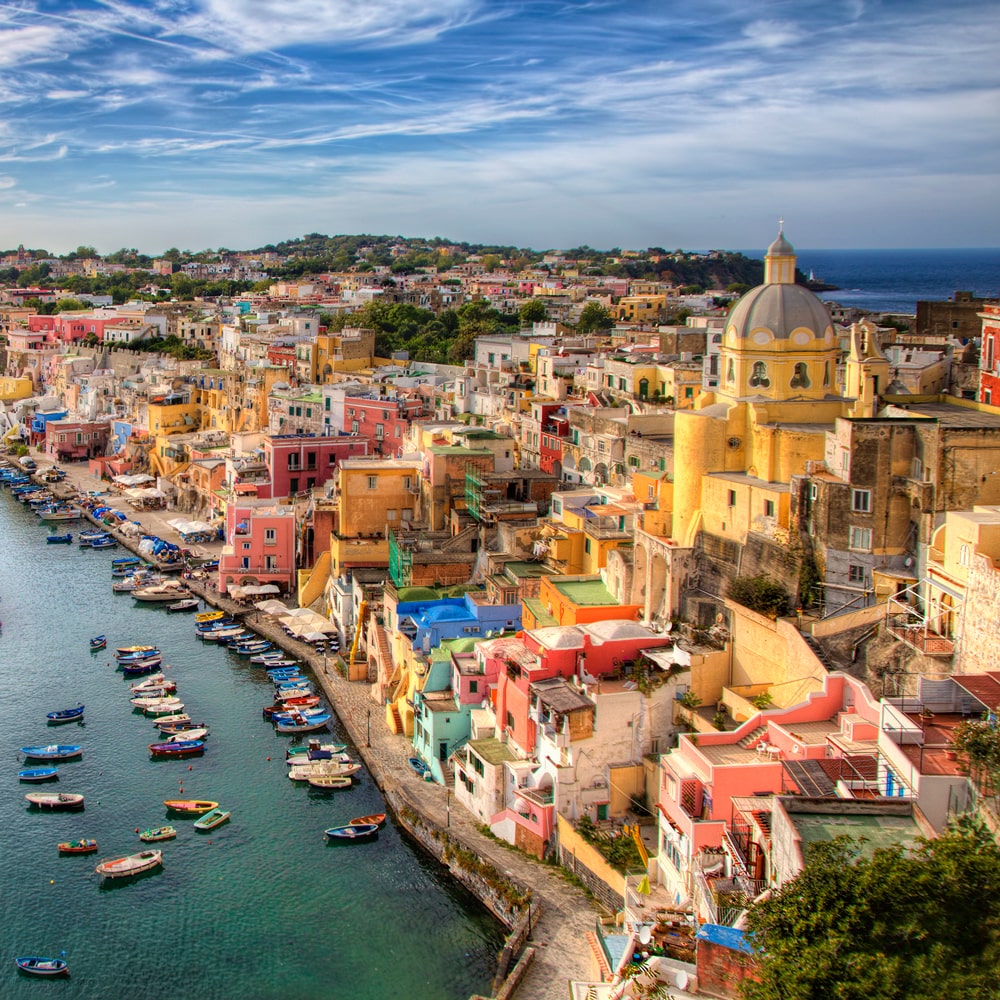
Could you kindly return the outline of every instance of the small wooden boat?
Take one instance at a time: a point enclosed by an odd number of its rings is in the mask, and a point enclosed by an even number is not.
[[[95,550],[117,547],[118,542],[113,538],[109,536],[103,538],[97,539],[91,542],[89,547]]]
[[[57,958],[48,958],[36,956],[24,956],[15,958],[15,962],[19,971],[28,974],[42,976],[59,976],[68,974],[69,969],[68,964],[65,960]]]
[[[185,739],[174,742],[168,741],[149,745],[149,751],[154,756],[186,757],[203,753],[206,745],[203,740]]]
[[[90,650],[96,650],[106,648],[107,644],[107,639],[105,635],[101,635],[90,639]]]
[[[54,767],[25,768],[18,772],[19,780],[25,782],[41,782],[55,779],[58,775],[58,768]]]
[[[312,775],[307,780],[309,785],[320,790],[328,791],[337,790],[343,790],[352,787],[353,783],[351,778],[343,775]]]
[[[357,824],[353,823],[327,829],[324,833],[329,842],[352,842],[372,839],[378,834],[379,826],[373,823],[367,824]]]
[[[191,733],[200,730],[204,730],[207,736],[209,730],[207,724],[203,722],[186,721],[170,723],[163,725],[159,724],[161,720],[157,719],[155,724],[162,734],[166,736],[175,736],[179,734]]]
[[[84,808],[84,795],[75,793],[38,792],[25,794],[25,798],[31,805],[43,808],[66,810]]]
[[[161,672],[147,676],[143,681],[134,683],[130,685],[130,691],[134,692],[136,696],[140,696],[144,692],[154,690],[175,691],[177,686],[175,681],[167,680],[164,674]]]
[[[145,715],[152,717],[177,714],[183,712],[185,704],[175,697],[168,697],[159,700],[159,702],[154,704],[148,705],[142,709]]]
[[[98,848],[98,842],[93,839],[80,839],[57,843],[57,848],[60,853],[71,854],[79,854],[96,852]]]
[[[72,758],[82,755],[82,745],[71,745],[51,744],[49,745],[38,745],[21,747],[20,752],[26,757],[35,759],[56,760]]]
[[[155,670],[161,666],[162,662],[162,657],[157,654],[146,659],[128,661],[119,663],[119,667],[126,676],[139,676],[147,674]]]
[[[313,777],[324,776],[335,776],[349,779],[361,769],[361,765],[357,763],[343,763],[336,761],[309,761],[301,764],[295,762],[289,766],[288,779],[295,781],[310,781]]]
[[[276,722],[275,728],[278,733],[287,734],[314,732],[327,728],[332,716],[328,713],[321,716],[305,720],[300,722],[292,720],[280,720]]]
[[[77,721],[82,721],[84,717],[84,710],[85,706],[82,704],[74,708],[47,713],[47,719],[50,724],[59,724]]]
[[[160,717],[154,720],[153,725],[157,728],[161,729],[165,726],[172,726],[181,723],[186,723],[191,721],[190,715],[185,713],[177,713],[172,715]]]
[[[71,533],[68,533],[59,535],[53,534],[47,536],[46,540],[47,544],[71,544],[73,537]]]
[[[169,733],[165,743],[178,743],[184,741],[190,741],[203,740],[209,735],[209,731],[207,727],[191,727],[193,728],[181,730],[177,733]]]
[[[151,645],[135,645],[124,647],[118,647],[114,654],[116,659],[120,659],[135,654],[145,654],[159,652],[158,647]]]
[[[96,873],[105,878],[109,879],[131,877],[156,868],[162,864],[162,851],[155,849],[150,849],[136,854],[103,861],[95,869]]]
[[[310,752],[322,751],[331,754],[339,754],[347,750],[346,744],[328,743],[321,743],[318,738],[312,738],[305,744],[288,747],[286,750],[286,761],[301,756],[303,760],[308,759]]]
[[[218,620],[226,616],[226,612],[218,610],[214,611],[196,614],[195,618],[196,622],[209,622]]]
[[[231,817],[231,812],[220,808],[215,808],[202,816],[201,818],[194,822],[193,827],[200,832],[205,832],[214,829],[228,821]]]
[[[385,824],[387,817],[387,813],[377,813],[355,818],[350,821],[350,825],[363,825],[374,824],[380,827]]]
[[[183,612],[193,610],[199,606],[200,602],[200,598],[187,598],[168,605],[166,609],[170,613]]]
[[[429,773],[430,769],[424,761],[417,757],[408,757],[408,763],[418,776],[425,778]]]
[[[139,833],[139,839],[144,842],[157,842],[172,839],[177,836],[177,831],[173,826],[167,825],[158,827],[149,828]]]
[[[164,804],[168,810],[185,815],[201,815],[219,807],[218,801],[202,800],[186,800],[176,799],[174,800],[165,800]]]

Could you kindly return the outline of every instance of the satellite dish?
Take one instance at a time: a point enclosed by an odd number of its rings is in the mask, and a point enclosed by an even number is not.
[[[689,974],[683,970],[679,970],[676,974],[676,984],[679,989],[686,990],[689,984]]]
[[[650,942],[652,935],[652,928],[647,924],[640,925],[639,934],[639,940],[641,944],[645,945]]]
[[[663,627],[663,632],[669,633],[673,630],[674,623],[672,620],[665,623]]]

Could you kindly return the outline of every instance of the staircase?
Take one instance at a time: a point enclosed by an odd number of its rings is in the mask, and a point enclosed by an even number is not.
[[[820,661],[829,671],[836,671],[840,668],[830,658],[820,643],[811,635],[807,633],[802,633],[802,638]]]
[[[395,734],[404,735],[403,721],[395,703],[390,703],[388,707],[392,721],[392,728]]]
[[[739,740],[738,745],[745,749],[752,749],[767,732],[767,726],[762,726],[757,728]]]

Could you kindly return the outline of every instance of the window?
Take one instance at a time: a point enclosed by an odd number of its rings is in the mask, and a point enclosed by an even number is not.
[[[591,541],[589,538],[585,538],[585,552],[590,555],[591,552]]]
[[[865,586],[867,578],[867,571],[865,567],[857,564],[849,564],[848,580],[850,584],[860,586]]]
[[[265,557],[265,569],[269,571],[276,571],[278,567],[277,564],[277,556],[269,555]]]
[[[478,681],[474,680],[469,682],[469,693],[474,694],[478,693]]]
[[[402,436],[402,430],[401,425],[397,424],[394,427],[394,437],[398,438]]]
[[[775,501],[771,500],[764,500],[764,516],[770,518],[774,518],[776,515]]]
[[[512,712],[508,710],[506,713],[506,727],[513,731],[515,725],[515,720]]]
[[[405,521],[413,521],[413,508],[401,508],[401,519]]]
[[[402,478],[402,483],[403,487],[406,491],[411,489],[411,477],[407,476]]]
[[[809,488],[809,500],[814,501],[818,498],[819,492],[818,485],[815,483],[810,483]]]
[[[736,490],[727,490],[727,502],[729,507],[734,507],[736,504]]]
[[[808,373],[808,366],[803,361],[795,364],[792,378],[790,382],[791,388],[809,388],[811,384]]]
[[[872,530],[869,528],[851,526],[849,530],[849,549],[859,551],[871,551],[872,543]]]
[[[960,546],[959,557],[960,565],[964,567],[968,567],[970,563],[970,547],[967,543]]]
[[[265,531],[265,544],[276,544],[276,529],[272,528],[266,528]]]
[[[241,569],[250,569],[250,558],[247,556],[243,556],[241,562]]]
[[[293,494],[298,492],[299,488],[299,479],[296,477],[294,477],[289,480],[289,491]]]
[[[251,543],[249,542],[243,542],[242,545],[243,551],[249,551],[251,548]]]
[[[647,488],[647,495],[649,500],[655,500],[655,488],[651,483]]]
[[[367,486],[368,490],[376,490],[378,487],[378,475],[368,475],[367,478]]]
[[[764,361],[758,361],[753,363],[752,373],[748,383],[752,387],[768,388],[771,384],[767,374],[767,367]]]
[[[852,511],[857,512],[869,513],[871,510],[871,490],[852,489],[851,507]]]
[[[359,434],[359,422],[356,420],[352,421],[351,430],[352,434]]]

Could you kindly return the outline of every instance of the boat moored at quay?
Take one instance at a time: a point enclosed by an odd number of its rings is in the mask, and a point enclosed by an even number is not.
[[[65,947],[72,968],[73,996],[103,991],[141,996],[149,983],[135,963],[105,969],[107,949],[134,950],[136,927],[157,907],[157,945],[199,967],[199,989],[214,995],[257,995],[260,975],[270,976],[284,965],[269,941],[282,918],[260,874],[273,868],[274,856],[263,845],[287,836],[281,857],[301,871],[337,861],[315,834],[351,816],[385,809],[373,783],[364,779],[345,791],[324,793],[287,780],[283,749],[295,736],[278,738],[260,722],[260,705],[271,701],[273,687],[264,674],[218,644],[197,642],[190,619],[108,594],[111,554],[67,552],[65,547],[45,545],[46,531],[26,509],[0,494],[0,537],[8,538],[5,513],[32,525],[35,558],[22,556],[17,577],[0,578],[0,613],[5,625],[0,660],[14,637],[24,644],[23,681],[39,693],[26,698],[22,687],[16,706],[23,719],[13,746],[40,744],[46,712],[86,702],[86,739],[81,763],[59,763],[59,778],[50,786],[22,786],[21,793],[55,787],[86,795],[86,811],[62,813],[27,807],[23,794],[0,806],[0,817],[15,816],[38,831],[5,843],[24,870],[51,874],[56,883],[46,893],[26,894],[24,915],[15,926],[13,954],[57,955]],[[456,918],[470,926],[460,962],[415,948],[421,978],[437,996],[487,991],[501,935],[471,899],[456,896],[450,882],[390,831],[351,858],[352,864],[324,874],[329,883],[301,895],[303,903],[331,906],[373,877],[367,866],[385,862],[388,850],[398,853],[399,877],[421,894],[421,906],[452,924]],[[132,712],[127,691],[143,677],[124,678],[111,654],[118,646],[146,644],[161,650],[159,672],[178,686],[191,723],[207,720],[212,726],[211,749],[202,757],[156,762],[147,747],[161,738],[151,719]],[[57,660],[40,640],[53,630],[25,620],[9,581],[26,590],[57,587],[68,605],[59,622],[67,653],[59,671],[74,680],[55,687]],[[235,893],[250,902],[241,930],[262,942],[252,976],[237,969],[224,975],[215,958],[218,948],[236,945],[238,934],[209,918],[217,900]],[[104,878],[94,873],[98,860],[126,857],[160,842],[140,840],[139,833],[172,824],[176,835],[164,843],[163,865],[137,876]],[[376,892],[343,935],[358,950],[374,935],[398,922],[400,939],[417,938],[397,915],[398,902]],[[336,957],[307,943],[300,951],[307,964],[302,995],[319,995],[340,972]],[[198,817],[166,810],[164,800],[221,801],[230,822],[199,835],[193,825]],[[100,850],[87,858],[56,857],[56,843],[80,837],[97,839]],[[157,993],[183,993],[191,981],[178,965],[156,973]],[[406,992],[405,977],[374,970],[362,993]],[[109,655],[96,661],[88,651],[89,638],[104,632]],[[31,928],[59,925],[61,913],[74,913],[65,930],[39,937]],[[182,921],[168,900],[180,890],[189,916]],[[295,906],[296,888],[282,887],[282,905]],[[15,706],[0,693],[0,702],[8,711]],[[100,944],[91,932],[101,926]]]

